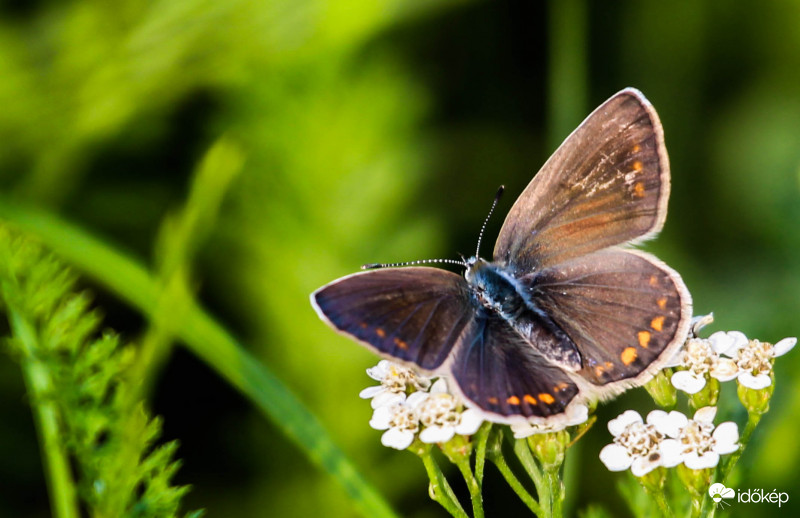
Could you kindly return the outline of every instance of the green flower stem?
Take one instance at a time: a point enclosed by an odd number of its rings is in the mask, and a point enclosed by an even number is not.
[[[472,472],[470,465],[469,457],[461,457],[456,464],[463,476],[469,490],[472,504],[474,518],[483,518],[484,514],[481,488]]]
[[[710,468],[695,470],[689,468],[682,464],[676,467],[676,472],[679,479],[691,497],[691,506],[689,512],[690,517],[697,518],[703,515],[704,502],[708,497],[708,488],[711,483],[715,470],[716,469]]]
[[[316,417],[275,374],[253,356],[224,328],[211,317],[192,297],[185,302],[182,314],[172,324],[175,335],[197,356],[243,394],[291,440],[306,457],[326,472],[342,486],[361,515],[371,518],[375,517],[392,518],[397,516],[386,502],[342,451]],[[0,217],[13,223],[19,228],[36,236],[47,246],[65,260],[151,319],[157,318],[155,314],[162,291],[155,278],[142,264],[82,230],[46,212],[15,204],[4,197],[0,197]]]
[[[665,495],[664,486],[666,478],[666,471],[662,466],[640,477],[635,477],[645,491],[655,502],[662,517],[667,518],[673,518],[674,514]]]
[[[543,516],[543,510],[539,504],[525,488],[510,468],[502,454],[491,454],[490,458],[501,473],[506,481],[526,506],[537,516]]]
[[[673,518],[674,515],[670,506],[663,491],[651,491],[650,494],[655,501],[663,517],[668,518]]]
[[[549,469],[544,471],[545,478],[551,497],[551,516],[555,518],[559,518],[563,516],[563,504],[564,496],[563,485],[560,476],[560,471],[557,467],[556,469]]]
[[[36,360],[36,334],[32,325],[14,307],[8,307],[8,314],[12,332],[26,354],[22,362],[24,378],[30,397],[40,442],[53,515],[58,518],[80,518],[75,487],[71,472],[67,453],[60,436],[58,412],[54,403],[50,401],[48,395],[52,390],[52,383],[47,369]]]
[[[473,438],[475,450],[475,476],[478,484],[482,488],[487,448],[489,437],[492,431],[491,422],[485,422],[474,436]]]
[[[549,486],[544,480],[543,476],[532,455],[527,441],[523,439],[515,440],[513,448],[516,455],[523,467],[531,478],[537,490],[539,504],[544,512],[543,516],[551,516],[551,495]]]
[[[431,498],[438,503],[452,516],[462,518],[470,518],[460,504],[441,470],[433,457],[429,447],[415,451],[421,458],[425,467],[430,483],[430,488],[429,493]]]

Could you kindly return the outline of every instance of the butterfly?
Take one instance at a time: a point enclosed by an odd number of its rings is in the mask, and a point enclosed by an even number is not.
[[[661,122],[652,106],[638,89],[626,88],[605,101],[572,132],[539,171],[512,206],[499,233],[491,262],[476,256],[457,262],[466,268],[463,275],[428,266],[389,267],[352,274],[331,282],[311,294],[311,303],[323,322],[381,355],[427,374],[447,377],[452,391],[491,421],[502,423],[527,422],[551,425],[563,420],[573,406],[611,397],[650,380],[675,354],[688,334],[691,317],[691,296],[679,274],[654,256],[630,247],[656,235],[665,222],[670,186],[669,166]]]

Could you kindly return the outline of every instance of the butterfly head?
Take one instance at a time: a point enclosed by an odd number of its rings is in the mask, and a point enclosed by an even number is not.
[[[488,262],[477,256],[473,256],[464,260],[464,265],[466,269],[464,275],[466,279],[470,284],[474,284],[480,276],[479,273],[482,269],[487,268]]]

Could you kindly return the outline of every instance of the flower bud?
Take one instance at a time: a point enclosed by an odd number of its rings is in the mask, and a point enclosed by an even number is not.
[[[771,382],[768,386],[760,389],[752,389],[740,383],[738,386],[737,391],[740,401],[750,414],[760,415],[766,413],[769,408],[769,402],[773,393],[775,384],[774,375],[774,371],[769,374]]]

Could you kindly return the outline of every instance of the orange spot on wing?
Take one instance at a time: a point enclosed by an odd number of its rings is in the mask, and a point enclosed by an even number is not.
[[[494,397],[489,397],[487,400],[490,404],[495,405],[496,405],[499,403],[498,398]]]
[[[605,373],[605,368],[602,366],[597,366],[594,368],[595,374],[598,378],[603,376],[602,375]]]
[[[644,348],[648,347],[651,336],[650,332],[646,331],[641,331],[639,332],[638,333],[638,341],[640,346]]]
[[[626,365],[630,365],[634,361],[635,361],[637,357],[637,353],[635,347],[629,347],[624,349],[620,356],[622,362]]]
[[[366,329],[368,326],[369,325],[365,322],[361,322],[359,325],[362,329]]]
[[[653,275],[651,275],[649,279],[649,284],[652,286],[657,286],[658,284],[658,280],[657,276]]]
[[[632,166],[635,171],[641,171],[643,168],[643,166],[641,162],[639,161],[635,161]]]
[[[538,396],[540,400],[546,403],[547,404],[551,404],[555,402],[555,401],[554,397],[550,394],[546,393],[540,393]]]
[[[639,197],[639,198],[644,197],[645,193],[645,187],[643,183],[641,182],[636,182],[634,185],[634,193],[633,191],[634,196]]]
[[[386,335],[385,331],[381,328],[379,327],[374,330],[379,337],[384,338]]]
[[[661,316],[653,318],[650,324],[653,329],[657,331],[662,331],[665,318],[664,316]]]
[[[512,405],[519,405],[520,403],[520,399],[516,396],[509,396],[511,397],[507,398],[507,402]]]
[[[560,382],[555,388],[555,391],[560,391],[566,389],[568,386],[568,384],[564,382]]]
[[[525,401],[530,404],[533,405],[537,404],[537,400],[531,395],[529,394],[525,394],[523,398],[524,400]]]
[[[408,344],[404,341],[401,339],[397,337],[396,336],[393,340],[396,345],[400,348],[404,350],[408,350]]]
[[[663,297],[657,300],[657,305],[662,309],[666,309],[667,299],[666,297]]]
[[[637,144],[632,148],[632,153],[636,153],[640,151],[641,147]]]

